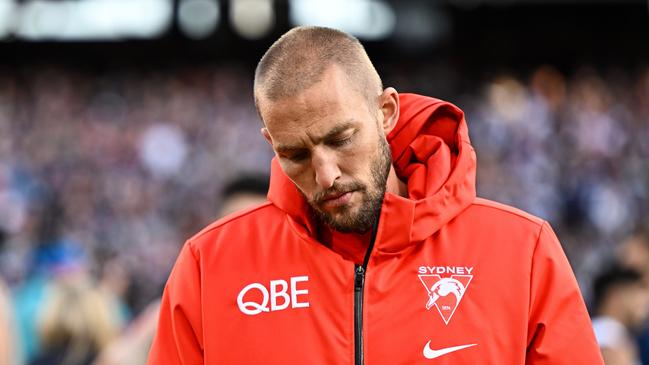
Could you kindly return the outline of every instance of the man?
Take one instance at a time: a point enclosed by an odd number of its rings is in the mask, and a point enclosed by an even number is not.
[[[256,104],[264,125],[261,132],[277,154],[272,163],[268,202],[219,220],[189,240],[182,250],[165,289],[158,331],[148,360],[150,364],[592,364],[602,363],[585,308],[571,269],[548,223],[515,209],[475,197],[475,157],[462,111],[447,102],[415,95],[399,95],[394,88],[385,88],[359,41],[343,32],[319,27],[298,27],[285,34],[270,47],[257,66],[254,89]]]
[[[593,325],[596,337],[607,365],[630,365],[641,364],[637,347],[632,333],[638,330],[646,321],[649,315],[649,291],[640,273],[632,269],[613,267],[600,275],[595,282],[595,300],[597,317],[593,318]]]
[[[227,215],[246,208],[257,205],[266,201],[266,194],[268,190],[268,176],[264,174],[247,173],[237,177],[228,183],[224,188],[222,193],[223,199],[219,212],[219,217],[223,217]]]
[[[636,232],[626,239],[619,245],[618,256],[622,266],[629,268],[636,271],[641,275],[646,286],[649,288],[649,231],[645,228],[639,228]],[[649,364],[649,322],[645,322],[638,331],[638,349],[642,364]]]

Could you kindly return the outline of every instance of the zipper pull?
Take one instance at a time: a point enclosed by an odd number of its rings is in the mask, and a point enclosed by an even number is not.
[[[358,291],[362,290],[364,282],[364,278],[365,272],[363,266],[358,265],[357,267],[356,265],[355,278],[355,290]]]

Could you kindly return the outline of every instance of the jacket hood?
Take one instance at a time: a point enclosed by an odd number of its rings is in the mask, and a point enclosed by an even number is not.
[[[432,235],[471,204],[476,197],[475,186],[476,157],[468,135],[468,128],[462,111],[452,104],[438,99],[412,94],[400,94],[400,116],[396,126],[387,138],[392,153],[393,165],[398,177],[407,184],[408,198],[386,192],[382,206],[374,250],[386,252],[397,252]],[[309,236],[316,236],[316,224],[308,204],[292,182],[283,172],[275,157],[271,167],[271,179],[268,199],[276,206],[287,213],[297,225],[303,227]]]

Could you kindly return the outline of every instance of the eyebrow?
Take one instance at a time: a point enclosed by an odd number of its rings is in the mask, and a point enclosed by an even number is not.
[[[316,138],[313,139],[316,145],[322,141],[330,140],[345,131],[349,129],[354,127],[353,118],[346,121],[335,127],[322,137]],[[294,145],[290,145],[280,144],[275,147],[276,151],[282,153],[297,151],[305,149],[303,146]]]

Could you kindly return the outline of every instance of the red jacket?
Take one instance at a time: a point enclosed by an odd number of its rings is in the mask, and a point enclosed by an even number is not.
[[[549,223],[516,209],[475,197],[475,157],[462,111],[453,105],[436,99],[409,94],[401,95],[401,115],[397,126],[388,136],[397,175],[408,184],[409,199],[386,193],[373,246],[365,267],[354,235],[335,234],[329,246],[317,241],[316,226],[302,197],[273,160],[269,202],[219,220],[190,239],[183,248],[164,291],[158,330],[151,350],[148,365],[233,364],[508,364],[603,364],[573,272]]]

